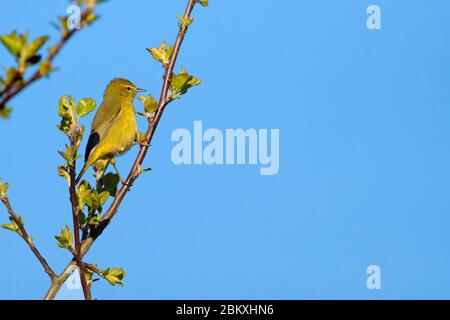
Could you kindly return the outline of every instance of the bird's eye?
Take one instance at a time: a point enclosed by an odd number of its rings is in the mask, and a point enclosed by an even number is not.
[[[127,91],[130,92],[132,91],[131,87],[127,87]]]

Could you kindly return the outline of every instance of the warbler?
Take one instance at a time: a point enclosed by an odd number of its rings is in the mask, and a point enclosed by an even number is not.
[[[108,160],[115,166],[114,157],[123,153],[129,150],[136,139],[138,132],[135,109],[133,105],[133,101],[137,93],[145,91],[136,87],[133,83],[128,80],[121,78],[114,78],[107,86],[104,93],[102,102],[96,113],[92,122],[90,135],[86,146],[84,166],[76,179],[77,184],[88,169],[92,165],[99,160]]]

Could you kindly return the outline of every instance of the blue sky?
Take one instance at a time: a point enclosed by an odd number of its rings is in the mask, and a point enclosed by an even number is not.
[[[450,109],[450,30],[447,26],[448,0],[353,1],[235,1],[210,1],[210,8],[195,8],[193,23],[178,61],[204,82],[168,108],[144,164],[154,171],[140,178],[125,199],[116,218],[85,258],[101,267],[123,267],[127,273],[123,288],[112,287],[103,281],[95,283],[92,295],[100,299],[260,299],[351,298],[366,299],[389,298],[449,298],[450,188]],[[161,85],[161,69],[144,49],[175,40],[177,16],[184,10],[186,1],[112,1],[98,7],[102,19],[75,36],[54,63],[61,68],[48,79],[38,82],[12,102],[14,109],[11,120],[0,122],[1,149],[0,177],[11,184],[9,195],[17,212],[24,216],[28,230],[51,265],[60,272],[71,256],[57,246],[53,236],[71,220],[66,183],[55,172],[62,159],[55,151],[64,147],[65,139],[56,129],[58,98],[67,93],[77,98],[91,97],[100,102],[106,83],[115,76],[125,77],[157,96]],[[176,166],[169,157],[175,144],[170,138],[174,129],[185,128],[192,131],[194,120],[202,120],[204,128],[280,129],[280,170],[276,176],[260,176],[258,166]],[[20,238],[5,230],[0,232],[1,272],[0,299],[41,299],[50,283],[39,265]],[[46,33],[55,41],[57,34],[48,23],[66,10],[67,2],[22,0],[2,3],[0,33],[31,30],[31,37]],[[381,6],[382,30],[368,30],[366,8],[373,3]],[[366,267],[377,264],[381,269],[381,290],[366,289]],[[126,172],[137,152],[136,148],[117,160],[120,170]],[[78,298],[81,292],[63,287],[60,298]],[[13,64],[4,49],[0,49],[0,67]],[[2,207],[0,221],[7,222],[7,215]]]

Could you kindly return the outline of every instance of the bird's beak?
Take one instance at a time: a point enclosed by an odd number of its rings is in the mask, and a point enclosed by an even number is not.
[[[137,87],[136,92],[146,92],[147,90],[139,88],[138,89]]]

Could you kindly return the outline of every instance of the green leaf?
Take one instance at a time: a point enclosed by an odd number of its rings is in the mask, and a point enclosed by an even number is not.
[[[3,183],[1,179],[0,180],[0,197],[6,196],[5,195],[9,187],[9,184],[7,183]]]
[[[193,18],[188,16],[187,17],[183,16],[179,16],[179,20],[180,20],[179,26],[184,30],[186,30],[188,26],[190,26],[193,21]]]
[[[18,36],[16,32],[15,31],[8,35],[1,35],[0,37],[0,41],[10,53],[14,56],[18,58],[19,56],[20,51],[21,51],[24,44],[22,41],[22,39]]]
[[[188,83],[189,87],[189,88],[200,85],[201,84],[201,80],[199,78],[193,77],[192,77]]]
[[[89,215],[87,219],[87,223],[91,225],[99,225],[99,224],[102,220],[100,214],[96,213],[98,214]]]
[[[69,163],[73,163],[76,159],[80,157],[81,156],[77,154],[77,149],[74,145],[74,147],[68,146],[66,143],[65,148],[66,146],[66,152],[60,151],[56,151]]]
[[[93,271],[86,267],[83,268],[84,274],[89,285],[90,281],[91,283],[92,277],[94,273]],[[97,264],[91,264],[89,265],[95,268],[97,267]]]
[[[167,47],[167,43],[163,42],[160,47],[156,48],[149,48],[147,49],[151,54],[154,59],[163,64],[163,66],[167,66],[169,62],[174,49],[173,45],[168,48]]]
[[[87,181],[85,180],[84,180],[78,185],[77,189],[78,203],[79,210],[83,210],[88,201],[90,201],[91,195],[92,192],[91,187]]]
[[[111,172],[103,176],[101,180],[102,184],[101,191],[107,191],[110,195],[114,196],[117,192],[117,188],[120,181],[118,174],[112,173]]]
[[[2,224],[1,227],[7,230],[13,231],[14,232],[19,233],[19,229],[16,224]]]
[[[66,248],[67,249],[72,250],[73,239],[73,235],[71,229],[66,225],[65,227],[61,229],[61,235],[55,237],[58,242],[58,246],[62,248]]]
[[[100,206],[103,206],[107,199],[108,199],[109,195],[110,195],[108,191],[105,191],[101,192],[98,196],[98,201]]]
[[[12,108],[7,106],[6,106],[2,109],[0,109],[0,118],[7,119],[9,119],[11,115]]]
[[[91,12],[92,13],[90,13],[86,16],[85,20],[84,20],[87,25],[90,25],[99,19],[99,16]]]
[[[32,56],[36,54],[47,41],[48,41],[49,37],[47,36],[41,36],[30,43],[27,47],[26,52],[28,56]]]
[[[99,159],[101,160],[97,160],[93,165],[93,169],[94,167],[95,172],[99,174],[99,176],[102,176],[104,172],[109,164],[109,159]]]
[[[143,173],[148,172],[153,170],[150,168],[141,168],[140,171],[140,173]]]
[[[65,36],[67,35],[68,31],[67,17],[63,16],[58,19],[59,27],[60,25],[60,30],[62,35]],[[56,46],[52,46],[54,47],[49,48],[49,52],[51,53],[54,49],[55,51]]]
[[[196,1],[202,5],[202,6],[207,7],[209,5],[208,0],[198,0]]]
[[[71,128],[73,124],[77,123],[76,114],[76,101],[70,96],[62,96],[59,101],[58,106],[58,113],[61,118],[61,122],[57,126],[58,129],[69,135]]]
[[[50,38],[47,36],[41,36],[33,41],[29,44],[28,45],[24,45],[20,53],[20,55],[21,63],[27,65],[33,65],[39,62],[41,58],[41,56],[36,54],[47,41]]]
[[[20,74],[18,70],[14,68],[7,68],[6,71],[6,77],[4,81],[3,81],[5,85],[12,85],[12,84],[16,85],[21,78]]]
[[[151,114],[157,111],[158,109],[158,104],[157,100],[150,95],[146,96],[148,97],[140,96],[138,98],[142,103],[144,107],[146,113]]]
[[[185,73],[179,73],[181,74],[177,74],[173,75],[171,83],[171,88],[173,92],[181,93],[182,89],[184,91],[186,91],[184,88],[186,87],[191,78],[192,77]]]
[[[13,218],[13,217],[10,216],[9,219],[11,223],[9,224],[2,224],[1,227],[7,230],[9,230],[15,232],[20,235],[21,235],[21,232],[19,227]],[[19,220],[21,225],[24,226],[23,218],[20,216],[19,215]],[[30,239],[29,239],[30,241],[32,240]]]
[[[76,109],[76,111],[78,115],[80,118],[85,116],[91,112],[96,108],[96,103],[93,99],[89,98],[85,98],[80,100]]]
[[[87,181],[83,180],[78,186],[77,190],[78,202],[79,210],[83,210],[86,205],[89,210],[89,214],[88,221],[94,219],[95,219],[95,211],[101,212],[103,204],[105,203],[108,198],[110,194],[107,190],[100,193],[96,190],[93,190],[90,185]],[[98,216],[98,223],[100,220],[100,216]]]
[[[67,182],[70,187],[70,176],[68,164],[67,163],[61,166],[58,166],[58,175],[66,179]]]
[[[68,155],[62,151],[58,150],[57,151],[66,161],[70,161],[70,159]],[[67,145],[66,146],[67,148]]]
[[[147,144],[147,136],[146,132],[140,132],[138,131],[136,135],[135,141],[136,143],[141,145],[143,144]]]
[[[67,106],[69,105],[68,101],[67,96],[62,96],[59,101],[58,106],[58,114],[60,117],[64,117],[67,116],[69,107]]]
[[[58,49],[58,47],[59,46],[55,45],[53,46],[52,46],[47,49],[49,54],[51,55],[55,55]]]
[[[170,85],[170,89],[173,97],[175,98],[181,95],[186,93],[189,89],[195,86],[198,86],[201,82],[201,80],[197,78],[192,76],[186,72],[184,68],[182,68],[179,74],[174,74],[171,81]]]
[[[113,286],[117,284],[121,286],[123,286],[123,285],[122,281],[125,276],[126,275],[124,270],[121,268],[114,268],[112,269],[108,269],[103,272],[103,275],[106,280]]]
[[[54,70],[52,66],[50,61],[48,60],[46,60],[40,64],[39,67],[39,71],[41,76],[45,76],[52,72]]]

